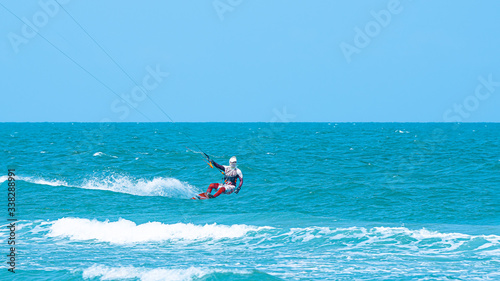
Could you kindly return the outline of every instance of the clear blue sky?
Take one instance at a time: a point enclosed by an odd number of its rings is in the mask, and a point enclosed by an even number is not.
[[[285,121],[304,122],[316,121],[337,122],[408,122],[477,121],[500,122],[500,1],[422,1],[418,0],[346,1],[301,1],[291,0],[261,1],[239,0],[171,1],[87,1],[65,0],[60,3],[127,72],[141,87],[146,80],[150,97],[176,121],[278,121],[276,112],[289,114]],[[0,58],[2,83],[0,121],[148,121],[136,111],[125,112],[129,106],[31,30],[0,6]],[[118,94],[129,96],[133,104],[152,121],[169,121],[158,108],[139,91],[134,91],[135,84],[109,59],[63,10],[54,6],[54,0],[26,1],[0,0],[2,4],[21,18],[25,18],[46,38]],[[157,68],[163,73],[156,80],[148,73]]]

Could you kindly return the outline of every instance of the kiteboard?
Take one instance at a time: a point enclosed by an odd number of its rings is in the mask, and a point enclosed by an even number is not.
[[[207,195],[206,193],[201,193],[197,195],[196,195],[190,199],[196,199],[194,200],[198,199],[199,200],[210,199]]]

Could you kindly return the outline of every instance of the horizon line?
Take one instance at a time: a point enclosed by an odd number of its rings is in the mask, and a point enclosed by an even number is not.
[[[293,124],[308,123],[348,123],[352,124],[353,123],[440,123],[445,124],[480,123],[500,123],[500,121],[467,121],[457,122],[435,121],[297,121],[283,122],[261,121],[230,121],[232,122],[224,121],[179,121],[175,122],[167,121],[128,121],[124,122],[116,121],[107,122],[95,121],[0,121],[0,123],[101,123],[105,124],[109,123],[118,124],[127,124],[134,123],[138,124],[147,123],[169,123],[173,124],[180,123],[275,123],[284,124],[295,123]]]

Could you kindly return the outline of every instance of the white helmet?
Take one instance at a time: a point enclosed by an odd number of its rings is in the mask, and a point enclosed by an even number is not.
[[[234,156],[230,158],[229,163],[231,168],[235,169],[237,166],[237,158]]]

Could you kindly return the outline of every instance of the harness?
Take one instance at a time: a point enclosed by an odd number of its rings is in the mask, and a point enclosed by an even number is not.
[[[235,186],[236,186],[236,181],[237,183],[238,176],[227,176],[225,173],[223,179],[224,184],[230,183]]]

